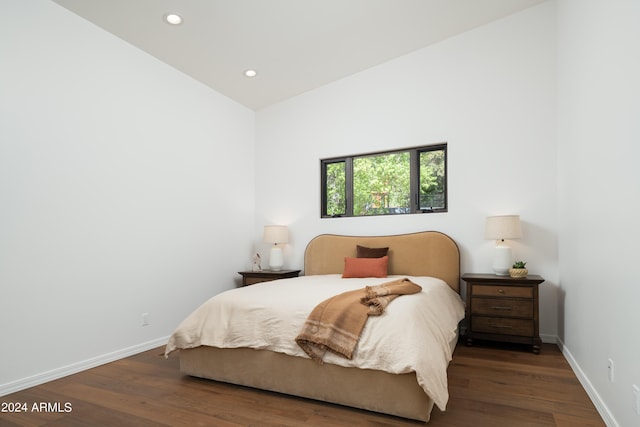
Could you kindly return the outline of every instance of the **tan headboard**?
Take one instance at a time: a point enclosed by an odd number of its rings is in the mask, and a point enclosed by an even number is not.
[[[440,278],[449,284],[452,289],[459,293],[460,269],[460,254],[457,244],[448,236],[440,232],[427,231],[408,234],[384,236],[350,236],[323,234],[312,239],[306,247],[304,261],[304,275],[341,274],[344,268],[344,257],[356,257],[356,245],[371,247],[389,247],[389,261],[388,274],[394,275],[429,276]]]

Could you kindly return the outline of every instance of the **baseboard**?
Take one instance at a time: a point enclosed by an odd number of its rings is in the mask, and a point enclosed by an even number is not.
[[[4,384],[0,384],[0,397],[35,386],[89,369],[130,356],[158,347],[163,346],[167,342],[169,337],[163,337],[157,339],[126,348],[102,355],[45,372]]]
[[[591,383],[574,358],[569,350],[564,344],[562,340],[558,337],[557,343],[563,355],[570,365],[579,381],[585,390],[605,423],[609,427],[619,427],[619,425],[606,405],[601,398],[596,390]]]
[[[540,334],[540,337],[543,343],[559,344],[558,343],[559,337],[556,335]]]

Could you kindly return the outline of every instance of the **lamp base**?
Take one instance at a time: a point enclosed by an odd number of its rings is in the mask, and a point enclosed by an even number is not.
[[[497,245],[495,249],[494,259],[492,267],[495,275],[500,276],[509,276],[509,271],[512,266],[512,252],[510,247],[505,245]]]
[[[275,271],[280,271],[284,265],[283,258],[283,253],[282,248],[278,247],[274,245],[271,249],[270,254],[269,262],[269,266],[270,270]]]

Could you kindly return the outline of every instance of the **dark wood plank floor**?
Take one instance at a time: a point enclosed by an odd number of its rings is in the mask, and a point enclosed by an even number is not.
[[[183,376],[178,369],[178,358],[163,359],[160,348],[0,398],[3,405],[25,402],[29,411],[25,413],[0,413],[0,426],[66,426],[331,426],[416,426],[424,423],[289,396]],[[429,427],[454,426],[466,427],[499,426],[519,427],[534,426],[604,426],[603,422],[557,347],[546,343],[538,356],[518,348],[500,348],[493,346],[466,347],[459,345],[449,368],[450,398],[446,413],[434,408]],[[39,406],[42,401],[49,406],[49,412],[33,412],[33,405]]]

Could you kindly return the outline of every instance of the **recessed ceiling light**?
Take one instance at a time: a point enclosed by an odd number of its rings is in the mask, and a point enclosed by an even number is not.
[[[182,23],[182,18],[180,15],[174,14],[169,14],[165,15],[165,17],[166,22],[173,25],[178,25]]]
[[[250,69],[247,70],[246,69],[244,73],[246,77],[253,77],[257,76],[257,74],[256,70]]]

